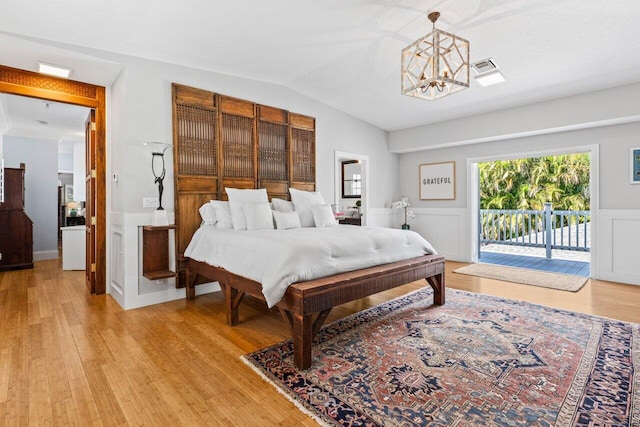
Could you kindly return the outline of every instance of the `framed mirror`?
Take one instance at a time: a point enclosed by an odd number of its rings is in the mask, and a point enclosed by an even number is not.
[[[342,198],[360,198],[362,194],[362,174],[360,161],[356,160],[349,160],[345,161],[342,161]]]

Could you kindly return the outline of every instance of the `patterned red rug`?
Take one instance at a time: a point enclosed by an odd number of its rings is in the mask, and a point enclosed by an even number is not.
[[[640,325],[622,322],[483,295],[447,289],[447,303],[443,306],[432,306],[432,291],[426,288],[336,322],[323,328],[315,342],[312,367],[305,371],[297,371],[292,365],[292,344],[289,340],[245,356],[244,360],[297,405],[321,423],[329,425],[510,426],[640,426]]]

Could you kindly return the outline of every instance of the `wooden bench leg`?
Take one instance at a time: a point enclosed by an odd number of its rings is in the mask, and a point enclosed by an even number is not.
[[[237,325],[239,322],[239,306],[245,294],[245,293],[238,290],[232,287],[219,282],[221,289],[225,299],[226,313],[227,320],[227,324],[231,326]]]
[[[195,298],[195,282],[197,275],[198,274],[193,274],[192,276],[187,268],[184,273],[185,278],[186,294],[187,300],[194,300]]]
[[[302,315],[293,313],[292,318],[293,322],[292,327],[293,333],[294,355],[294,363],[296,367],[301,370],[308,369],[311,365],[312,342],[313,326],[312,315]]]
[[[434,291],[434,305],[445,305],[445,282],[444,273],[441,273],[434,276],[428,277],[427,280],[430,285]]]

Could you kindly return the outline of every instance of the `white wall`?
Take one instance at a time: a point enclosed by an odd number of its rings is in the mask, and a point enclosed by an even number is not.
[[[370,207],[383,209],[397,192],[398,156],[387,150],[387,133],[382,130],[303,95],[281,86],[135,58],[120,57],[126,67],[111,88],[111,108],[109,144],[110,174],[118,173],[118,183],[111,180],[110,189],[109,239],[110,291],[122,306],[129,308],[184,297],[184,289],[176,290],[173,279],[158,283],[151,283],[140,276],[138,257],[138,226],[151,223],[153,209],[142,207],[142,197],[157,197],[157,190],[150,167],[151,157],[142,144],[146,141],[172,142],[171,101],[171,83],[175,82],[315,117],[316,125],[317,190],[323,193],[326,200],[332,200],[334,192],[334,151],[345,151],[370,156]],[[169,152],[166,156],[167,171],[163,204],[171,218],[174,208],[172,156]]]
[[[457,145],[465,145],[525,137],[540,134],[551,134],[565,131],[640,121],[640,82],[604,90],[597,90],[584,94],[556,99],[488,113],[412,128],[391,132],[389,136],[389,148],[391,152],[404,153]]]
[[[25,181],[25,211],[33,222],[33,240],[34,260],[58,259],[58,242],[57,189],[58,175],[57,162],[52,162],[51,159],[56,159],[58,148],[57,141],[41,139],[4,136],[4,149],[5,167],[18,168],[21,162],[26,164]]]
[[[73,179],[74,201],[79,202],[84,202],[86,198],[86,182],[85,178],[86,174],[85,171],[86,167],[85,144],[84,142],[73,143]]]
[[[631,108],[626,102],[628,93],[635,96],[640,85],[630,85],[624,93],[613,89],[608,97],[599,92],[597,98],[601,104],[584,106],[584,102],[593,94],[551,101],[506,112],[501,111],[439,124],[390,133],[390,142],[394,147],[414,150],[424,140],[423,150],[400,155],[400,187],[402,192],[410,196],[417,216],[411,223],[413,229],[424,235],[449,259],[470,262],[470,247],[475,243],[470,233],[471,223],[468,191],[467,160],[486,157],[507,158],[514,154],[563,150],[572,151],[572,147],[599,146],[598,172],[599,181],[593,191],[599,191],[596,198],[598,204],[590,207],[596,212],[598,244],[592,270],[595,277],[640,285],[640,264],[633,260],[640,260],[640,251],[634,231],[640,229],[640,185],[630,185],[629,148],[639,146],[640,123],[634,122],[633,113],[640,113],[640,103],[636,101]],[[456,161],[456,199],[449,201],[419,201],[419,164],[444,161]],[[543,131],[544,123],[548,118],[550,126],[557,126],[559,118],[579,115],[571,110],[583,111],[592,107],[597,111],[621,114],[615,121],[627,124],[594,127],[588,126],[578,130]],[[503,140],[469,144],[467,139],[481,121],[482,126],[477,135],[492,135],[496,140],[507,126],[510,133],[519,125],[521,131],[534,122],[541,131],[535,136],[513,138],[509,135],[502,135]],[[600,116],[589,117],[601,125],[613,116],[608,113]],[[449,147],[424,150],[435,140],[435,145],[445,144]],[[621,112],[618,102],[630,107]]]
[[[73,171],[73,154],[67,153],[58,153],[58,170],[66,172]]]

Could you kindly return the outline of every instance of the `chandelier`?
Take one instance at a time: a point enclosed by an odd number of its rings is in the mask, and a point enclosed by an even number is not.
[[[440,16],[440,12],[433,12],[428,15],[428,19],[433,23],[433,29],[430,33],[414,42],[402,50],[402,94],[414,97],[430,100],[438,99],[469,87],[469,42],[457,36],[435,28],[435,23]]]

